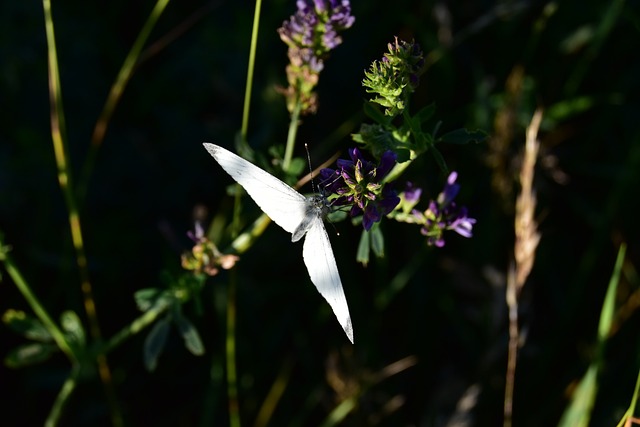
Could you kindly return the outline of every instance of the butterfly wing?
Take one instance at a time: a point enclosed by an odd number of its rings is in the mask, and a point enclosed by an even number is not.
[[[313,223],[307,232],[303,247],[303,258],[311,279],[317,289],[330,305],[334,313],[350,341],[354,342],[352,325],[349,310],[329,238],[326,231],[321,217],[317,216]]]
[[[279,179],[226,149],[211,143],[203,143],[205,148],[230,176],[242,186],[256,203],[272,220],[289,233],[293,233],[297,226],[301,223],[305,216],[307,203],[305,197]]]

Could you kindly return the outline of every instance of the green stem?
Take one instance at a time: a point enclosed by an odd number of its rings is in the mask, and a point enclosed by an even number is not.
[[[80,372],[80,367],[76,365],[72,370],[69,376],[64,383],[59,393],[45,422],[45,427],[53,427],[59,424],[60,418],[64,407],[71,395],[77,384],[77,380]]]
[[[57,169],[59,185],[63,194],[68,212],[68,218],[72,242],[75,250],[76,262],[78,267],[85,310],[87,316],[91,337],[99,343],[101,335],[89,274],[83,240],[83,236],[76,198],[73,189],[71,172],[68,166],[68,154],[61,86],[59,72],[55,37],[51,6],[50,0],[43,0],[43,5],[48,57],[48,67],[50,106],[50,118],[51,134]],[[96,359],[100,376],[110,405],[113,424],[117,426],[122,424],[120,412],[111,379],[110,371],[106,358],[99,355]]]
[[[97,121],[93,131],[87,159],[84,163],[80,177],[78,188],[79,199],[83,199],[86,193],[87,188],[90,175],[96,161],[98,150],[102,144],[108,125],[118,103],[121,98],[126,86],[130,80],[143,48],[151,32],[169,1],[170,0],[158,0],[155,6],[136,39],[124,61],[115,81],[111,87],[103,108]]]
[[[99,348],[99,353],[106,354],[110,352],[122,344],[125,340],[141,331],[148,326],[155,322],[156,319],[168,309],[168,305],[164,305],[152,308],[151,308],[120,331],[114,335],[105,343],[103,347]]]
[[[254,17],[250,50],[245,93],[242,124],[241,131],[241,136],[243,141],[247,141],[250,108],[252,87],[255,65],[255,58],[257,46],[258,34],[261,6],[261,0],[256,0],[256,4],[254,12]]]
[[[235,269],[231,272],[227,298],[227,322],[225,348],[226,354],[227,390],[229,418],[231,427],[240,427],[239,405],[238,396],[236,360],[236,342],[235,338],[236,322],[236,298],[237,276],[237,270]]]
[[[65,336],[52,319],[46,310],[32,291],[30,287],[18,269],[13,262],[12,258],[7,254],[0,236],[0,258],[4,263],[7,272],[33,311],[49,332],[58,346],[67,356],[73,363],[77,362],[78,358],[67,340]]]
[[[300,121],[299,118],[302,106],[302,103],[299,97],[297,98],[294,108],[291,114],[291,118],[288,133],[287,142],[283,164],[283,171],[288,172],[292,159],[295,142]]]

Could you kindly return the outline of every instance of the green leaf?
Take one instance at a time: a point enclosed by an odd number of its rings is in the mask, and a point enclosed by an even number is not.
[[[300,157],[296,157],[291,160],[287,173],[295,178],[307,170],[308,166],[307,161]]]
[[[356,260],[361,263],[366,267],[369,261],[370,251],[370,233],[363,229],[360,241],[358,246]]]
[[[375,223],[373,227],[372,227],[370,231],[371,235],[370,241],[372,249],[375,255],[379,258],[384,258],[384,236],[381,230],[380,231],[379,223]]]
[[[14,368],[19,368],[36,364],[47,360],[58,349],[56,345],[48,343],[34,342],[22,345],[10,351],[5,358],[4,362],[7,367]]]
[[[612,327],[615,310],[615,304],[617,289],[623,264],[626,251],[626,246],[624,244],[620,246],[614,269],[612,273],[603,305],[600,318],[598,330],[598,335],[599,345],[603,345],[607,338]]]
[[[442,155],[439,151],[435,146],[430,147],[430,151],[434,157],[435,160],[444,175],[448,176],[449,172],[448,168],[444,159]]]
[[[596,363],[592,363],[584,376],[581,380],[573,394],[573,396],[570,404],[563,414],[558,426],[561,427],[588,427],[597,389],[597,380],[598,368]]]
[[[437,142],[440,143],[458,144],[479,143],[483,142],[487,139],[488,135],[485,131],[479,130],[472,131],[462,128],[464,129],[458,129],[447,133],[437,138]]]
[[[80,346],[84,346],[86,339],[86,334],[80,319],[76,313],[72,311],[68,310],[63,312],[61,316],[61,326],[63,330],[70,339],[70,342],[76,343]]]
[[[31,316],[22,311],[18,310],[9,309],[4,314],[2,319],[5,324],[16,333],[20,334],[29,339],[42,342],[52,342],[53,338],[49,332],[39,319]]]
[[[432,117],[435,112],[435,104],[433,103],[431,104],[426,106],[419,110],[414,116],[420,123],[424,123]]]
[[[203,355],[205,352],[204,346],[197,330],[191,322],[178,311],[176,311],[174,317],[174,321],[185,343],[185,347],[193,354],[197,356]]]
[[[326,218],[329,223],[337,223],[345,220],[348,216],[348,212],[342,209],[336,209],[328,214]]]
[[[389,117],[384,115],[373,103],[367,101],[364,103],[363,108],[364,113],[374,121],[379,124],[383,125],[387,125],[389,122]]]
[[[164,290],[159,289],[155,288],[146,288],[137,291],[134,293],[134,297],[136,304],[141,311],[147,311],[155,305],[157,304],[164,305],[168,305],[172,299],[170,295]]]
[[[170,323],[170,316],[166,316],[157,322],[146,337],[144,345],[144,363],[147,370],[151,372],[155,370],[160,355],[164,349],[167,339]]]
[[[573,394],[570,405],[563,414],[559,424],[560,427],[586,427],[589,425],[592,412],[598,389],[598,378],[599,368],[604,360],[604,349],[608,335],[612,327],[615,308],[615,298],[618,284],[624,260],[626,249],[626,245],[620,245],[617,259],[609,283],[602,309],[598,329],[598,348],[595,360],[590,365],[586,373],[580,381]]]

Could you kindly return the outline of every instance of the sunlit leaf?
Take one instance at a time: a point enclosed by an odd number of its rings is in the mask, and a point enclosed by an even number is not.
[[[12,330],[32,340],[43,342],[52,342],[53,339],[49,332],[41,322],[36,318],[29,315],[22,311],[10,309],[4,313],[2,320]]]
[[[84,345],[86,340],[86,334],[80,319],[75,312],[68,310],[63,312],[61,316],[61,325],[64,332],[70,337],[71,341],[76,343],[80,345]]]
[[[356,258],[357,262],[361,263],[365,266],[368,264],[370,255],[370,237],[369,232],[363,229],[357,251],[357,255]]]
[[[587,372],[581,380],[573,394],[571,402],[569,406],[565,411],[558,425],[560,427],[588,427],[597,390],[597,378],[598,370],[597,366],[594,362],[589,368]]]
[[[18,368],[33,365],[45,361],[58,349],[56,345],[47,343],[37,342],[32,342],[27,344],[24,344],[10,351],[5,358],[5,365],[11,368]]]
[[[376,256],[380,258],[384,257],[384,236],[381,230],[380,231],[379,223],[375,223],[371,230],[370,229],[371,236],[370,240],[371,248]]]

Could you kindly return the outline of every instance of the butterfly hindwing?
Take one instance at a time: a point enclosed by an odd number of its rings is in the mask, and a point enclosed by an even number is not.
[[[314,223],[307,231],[303,247],[303,258],[311,279],[319,292],[329,304],[344,330],[350,341],[354,342],[352,325],[349,310],[331,245],[321,217],[317,217]]]

